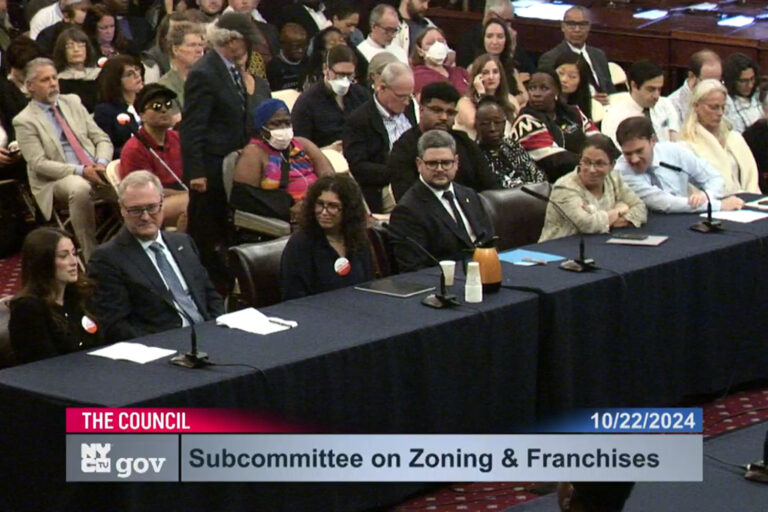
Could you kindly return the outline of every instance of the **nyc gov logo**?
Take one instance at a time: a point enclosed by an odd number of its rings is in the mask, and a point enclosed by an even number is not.
[[[81,469],[83,473],[111,473],[111,459],[108,455],[111,449],[111,443],[81,443]]]

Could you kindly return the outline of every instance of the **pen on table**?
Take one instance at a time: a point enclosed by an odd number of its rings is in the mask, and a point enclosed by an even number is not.
[[[523,260],[523,261],[530,262],[541,265],[545,265],[548,263],[545,261],[540,259],[536,259],[528,257],[524,257]]]
[[[267,318],[269,322],[274,324],[290,328],[296,327],[295,326],[294,324],[271,317]]]

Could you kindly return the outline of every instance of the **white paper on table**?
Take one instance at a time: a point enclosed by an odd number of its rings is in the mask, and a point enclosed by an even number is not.
[[[741,223],[748,223],[763,219],[768,218],[768,213],[757,212],[750,210],[735,210],[733,211],[723,211],[713,212],[711,216],[715,219],[724,220]],[[707,213],[702,213],[699,217],[707,218]]]
[[[636,13],[632,17],[638,19],[643,19],[654,20],[662,18],[668,15],[669,10],[654,9],[650,9],[652,10],[648,10]]]
[[[252,307],[219,316],[216,320],[217,324],[242,330],[248,332],[264,335],[286,330],[298,326],[297,322],[276,317],[268,317]]]
[[[517,17],[549,20],[556,21],[562,21],[565,11],[574,6],[571,4],[554,4],[544,3],[542,4],[533,4],[527,7],[516,9],[515,14]]]
[[[723,19],[717,22],[717,26],[743,27],[748,25],[754,22],[755,18],[750,16],[737,15],[729,18]]]
[[[639,240],[624,238],[611,238],[606,241],[607,244],[629,245],[640,246],[657,246],[666,241],[668,238],[667,236],[659,235],[648,235],[645,239]]]
[[[708,11],[713,11],[717,9],[717,4],[710,2],[705,2],[701,3],[688,6],[687,9],[691,10]]]
[[[119,342],[114,344],[88,353],[88,355],[92,355],[117,360],[124,360],[137,363],[142,364],[175,354],[177,350],[154,347],[150,347],[140,343],[126,342]]]

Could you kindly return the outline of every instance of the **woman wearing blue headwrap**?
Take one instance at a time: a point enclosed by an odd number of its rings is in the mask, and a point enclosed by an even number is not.
[[[253,115],[253,127],[255,135],[243,150],[236,164],[230,202],[236,209],[289,221],[293,220],[309,187],[321,176],[334,174],[332,166],[317,146],[307,139],[293,136],[290,112],[286,104],[279,99],[268,99],[259,105]]]

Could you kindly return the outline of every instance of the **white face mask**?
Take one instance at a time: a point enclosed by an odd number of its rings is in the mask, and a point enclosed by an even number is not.
[[[269,136],[267,139],[267,143],[272,147],[280,151],[284,150],[288,148],[293,137],[293,131],[292,127],[286,128],[276,129],[269,131]]]
[[[435,41],[426,52],[425,57],[436,64],[442,65],[447,57],[449,51],[449,47],[444,43],[440,41]]]
[[[351,85],[350,79],[346,77],[338,78],[337,79],[329,80],[329,83],[334,93],[339,96],[344,96],[348,91]]]

